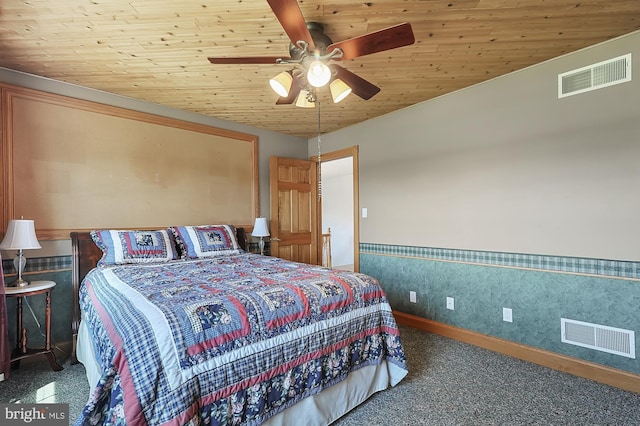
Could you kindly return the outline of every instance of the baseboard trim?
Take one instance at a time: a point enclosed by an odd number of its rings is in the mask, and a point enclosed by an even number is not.
[[[398,324],[408,326],[447,337],[510,356],[577,376],[585,378],[636,393],[640,393],[640,375],[563,355],[480,333],[431,320],[410,314],[394,311],[394,315]]]

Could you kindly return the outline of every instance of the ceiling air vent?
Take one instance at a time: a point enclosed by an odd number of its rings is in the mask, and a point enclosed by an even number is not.
[[[605,87],[629,81],[631,81],[631,53],[625,55],[564,73],[558,75],[558,97],[561,98]]]
[[[561,341],[567,343],[583,347],[623,356],[635,359],[635,335],[634,331],[617,328],[584,322],[569,319],[561,318]]]

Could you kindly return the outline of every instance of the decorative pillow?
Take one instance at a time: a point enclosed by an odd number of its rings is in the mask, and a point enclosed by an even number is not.
[[[236,238],[236,231],[234,225],[204,225],[202,226],[181,226],[171,227],[170,229],[174,236],[179,251],[182,258],[201,258],[237,254],[242,252]]]
[[[139,263],[165,262],[178,259],[175,241],[172,233],[165,229],[163,230],[148,231],[138,230],[133,231],[123,230],[96,230],[91,232],[91,237],[96,244],[103,252],[103,256],[98,262],[98,266]]]

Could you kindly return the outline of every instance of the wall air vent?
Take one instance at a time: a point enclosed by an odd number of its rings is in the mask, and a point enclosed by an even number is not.
[[[631,81],[631,53],[625,55],[567,72],[558,75],[558,97],[561,98],[617,84],[625,82]]]
[[[561,338],[562,342],[635,359],[635,332],[633,331],[601,325],[561,318]]]

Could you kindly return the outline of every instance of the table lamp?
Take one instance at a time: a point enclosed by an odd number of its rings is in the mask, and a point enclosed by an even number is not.
[[[264,242],[263,237],[270,236],[267,219],[263,217],[257,217],[255,221],[252,233],[251,235],[260,238],[259,245],[261,255],[264,255]]]
[[[27,220],[22,219],[18,220],[10,220],[7,229],[4,239],[0,243],[0,249],[7,250],[18,250],[14,263],[14,267],[18,274],[18,280],[11,284],[20,287],[30,284],[22,278],[22,273],[26,264],[26,259],[23,254],[23,250],[28,249],[39,249],[41,247],[36,237],[33,220]]]

